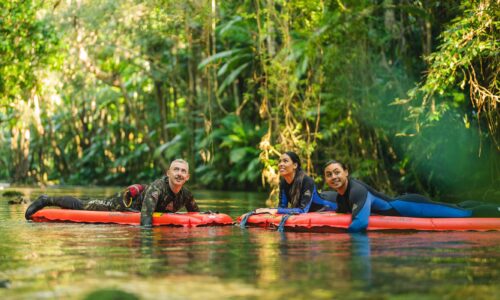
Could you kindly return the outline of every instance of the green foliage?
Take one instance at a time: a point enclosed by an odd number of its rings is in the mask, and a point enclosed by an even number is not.
[[[0,4],[0,102],[1,106],[5,106],[14,101],[26,98],[39,83],[36,72],[43,67],[50,65],[55,55],[59,39],[51,24],[45,20],[36,17],[36,13],[42,8],[42,4],[37,1],[2,1]]]
[[[221,147],[212,153],[205,152],[203,156],[207,162],[197,167],[196,171],[199,175],[198,180],[204,185],[213,188],[221,188],[230,189],[236,186],[250,188],[260,176],[260,171],[262,167],[259,160],[259,155],[260,151],[252,146],[257,143],[262,135],[263,130],[255,127],[249,123],[245,123],[237,116],[233,114],[229,114],[220,121],[220,125],[198,143],[198,147],[202,152],[211,142]],[[208,159],[208,155],[213,155],[213,159]],[[220,170],[225,170],[225,172],[220,172]]]
[[[201,186],[224,189],[256,189],[263,181],[272,188],[277,184],[276,159],[281,151],[295,150],[299,153],[307,170],[320,184],[323,162],[333,158],[349,163],[352,175],[388,192],[419,192],[434,195],[451,195],[463,192],[463,182],[469,182],[479,192],[498,185],[498,79],[498,5],[497,1],[317,1],[221,1],[213,8],[211,2],[190,0],[108,1],[59,2],[17,1],[0,4],[0,121],[2,126],[0,133],[0,178],[18,182],[38,182],[78,184],[124,184],[149,181],[160,175],[171,159],[183,157],[192,164],[191,182]],[[481,169],[472,175],[466,175],[474,168]],[[426,74],[424,81],[416,86],[422,75]]]
[[[498,119],[497,103],[499,99],[500,89],[498,85],[499,65],[499,43],[495,33],[500,29],[500,20],[498,20],[498,11],[500,7],[497,1],[479,1],[473,3],[463,2],[464,16],[455,19],[440,36],[442,42],[436,51],[427,58],[430,64],[427,77],[421,85],[410,92],[411,99],[422,99],[421,105],[410,104],[409,109],[411,114],[417,121],[417,128],[429,125],[436,121],[451,108],[467,107],[468,103],[464,101],[464,93],[469,93],[476,117],[488,127],[492,138],[499,149],[497,129]],[[470,114],[465,117],[474,117]],[[466,128],[470,125],[465,123]]]
[[[140,299],[139,297],[134,294],[117,289],[99,289],[89,293],[89,294],[85,296],[84,300],[119,300],[117,299],[126,300],[136,300]]]
[[[491,186],[498,185],[498,180],[486,174],[497,174],[499,161],[496,154],[500,148],[498,142],[498,111],[497,106],[499,90],[497,77],[499,73],[498,40],[495,35],[499,28],[498,12],[499,6],[497,1],[478,1],[474,2],[462,1],[461,6],[463,14],[453,20],[439,36],[440,43],[436,50],[426,58],[429,64],[426,77],[422,83],[408,92],[409,100],[398,100],[394,102],[406,108],[408,112],[407,117],[410,122],[400,133],[405,136],[415,136],[407,141],[407,155],[412,158],[410,164],[417,174],[431,174],[417,176],[428,179],[422,183],[416,177],[412,177],[422,189],[429,190],[436,189],[435,193],[454,194],[472,192],[463,186],[462,182],[467,181],[479,189],[486,190]],[[468,174],[472,168],[478,171],[473,175]],[[486,132],[481,128],[489,128]]]

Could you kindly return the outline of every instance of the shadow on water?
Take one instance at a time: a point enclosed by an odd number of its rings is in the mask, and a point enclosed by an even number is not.
[[[0,199],[0,295],[5,299],[101,299],[108,296],[135,299],[395,299],[459,299],[498,299],[500,291],[497,286],[500,278],[500,232],[371,232],[367,234],[281,232],[259,228],[242,229],[237,226],[190,228],[156,227],[148,230],[137,226],[59,223],[38,223],[26,222],[23,217],[26,205],[7,205],[6,199]],[[203,210],[218,210],[236,217],[252,208],[264,206],[265,196],[241,193],[212,193],[205,191],[197,195]],[[104,196],[114,190],[92,190],[93,195]],[[62,194],[76,191],[64,190],[49,191]],[[42,191],[34,190],[29,194],[35,197]]]

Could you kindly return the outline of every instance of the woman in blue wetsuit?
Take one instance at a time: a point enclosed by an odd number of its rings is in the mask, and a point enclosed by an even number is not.
[[[286,214],[295,214],[304,213],[321,210],[336,210],[336,204],[324,200],[319,196],[313,179],[305,174],[301,167],[300,159],[296,153],[290,151],[283,153],[280,157],[278,166],[280,177],[279,205],[278,208],[260,208],[255,210],[255,213]]]
[[[342,213],[352,213],[351,223],[348,230],[352,232],[356,232],[366,230],[371,212],[381,215],[394,216],[418,217],[433,218],[455,218],[478,217],[500,217],[500,207],[493,205],[489,205],[474,201],[467,201],[457,205],[434,202],[421,195],[415,194],[409,194],[392,198],[377,191],[366,184],[358,180],[350,178],[348,170],[343,163],[333,160],[325,165],[324,172],[325,180],[328,186],[337,192],[336,200],[338,207],[337,212]]]

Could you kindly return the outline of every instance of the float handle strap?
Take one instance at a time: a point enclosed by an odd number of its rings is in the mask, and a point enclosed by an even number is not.
[[[285,214],[287,215],[283,215],[281,220],[278,226],[277,231],[280,232],[284,232],[285,224],[288,219],[288,218],[292,216],[292,214]]]
[[[245,228],[246,226],[247,220],[248,222],[249,217],[255,214],[255,211],[251,211],[246,214],[245,215],[240,222],[239,226],[241,227],[239,228]]]

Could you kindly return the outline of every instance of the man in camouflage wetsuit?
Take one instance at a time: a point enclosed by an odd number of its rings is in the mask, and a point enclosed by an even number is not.
[[[41,196],[28,207],[24,216],[28,221],[34,213],[46,206],[58,206],[63,208],[79,210],[110,211],[141,211],[141,225],[148,226],[152,226],[152,218],[153,212],[175,212],[184,207],[190,212],[198,212],[199,209],[190,191],[183,186],[189,178],[189,165],[185,160],[179,159],[172,161],[166,175],[161,178],[156,180],[149,185],[143,185],[137,184],[130,187],[108,199],[79,199],[69,196],[55,197]]]

